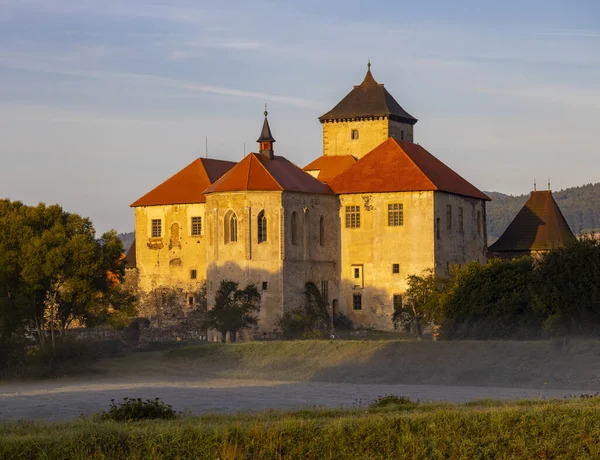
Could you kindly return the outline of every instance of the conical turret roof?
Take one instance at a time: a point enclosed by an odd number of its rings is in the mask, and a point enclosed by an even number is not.
[[[385,116],[391,119],[412,125],[419,121],[403,109],[393,97],[385,88],[383,84],[378,83],[374,78],[371,72],[369,63],[368,70],[362,83],[358,85],[348,94],[331,110],[318,118],[322,122],[343,119],[349,119],[364,118],[378,116]]]
[[[540,251],[549,250],[561,246],[575,238],[556,202],[553,197],[552,192],[548,191],[532,191],[529,199],[513,220],[499,239],[489,247],[490,251]]]

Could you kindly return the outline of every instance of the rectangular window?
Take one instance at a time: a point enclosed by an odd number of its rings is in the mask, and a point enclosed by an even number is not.
[[[193,306],[194,304],[194,298],[193,296],[189,296],[188,299],[188,304],[189,306]]]
[[[441,231],[441,227],[440,229],[441,223],[441,222],[440,218],[436,218],[436,237],[438,241],[440,239]]]
[[[325,304],[327,304],[329,303],[328,292],[328,280],[322,280],[321,283],[321,293],[322,299]]]
[[[353,271],[354,271],[354,277],[355,279],[359,279],[360,277],[360,269],[361,268],[355,267]]]
[[[201,235],[202,225],[202,221],[201,217],[192,217],[191,220],[191,235],[194,236],[199,236]]]
[[[401,130],[401,140],[404,140],[405,139],[404,132],[405,131]]]
[[[399,274],[400,272],[399,264],[398,263],[394,263],[392,266],[392,273],[395,274]]]
[[[451,205],[447,205],[447,230],[451,230],[452,228],[452,207]]]
[[[353,296],[353,309],[356,310],[362,310],[362,295],[359,293],[354,293]]]
[[[478,235],[481,235],[481,211],[477,211],[477,221],[476,223],[477,227],[477,231]]]
[[[197,279],[197,271],[196,269],[192,269],[191,271],[190,269],[190,279]]]
[[[459,228],[459,232],[463,233],[464,231],[464,222],[463,220],[464,216],[464,212],[462,207],[459,207],[458,212]]]
[[[358,140],[359,136],[359,133],[357,129],[353,129],[351,133],[351,136],[352,140]]]
[[[151,232],[152,238],[160,238],[162,235],[162,223],[161,219],[152,219],[151,224]]]
[[[268,282],[264,281],[262,283],[262,290],[265,291],[268,289]]]
[[[403,218],[403,204],[399,203],[393,204],[388,204],[388,226],[403,226],[404,219]]]
[[[346,228],[360,228],[360,206],[345,206],[346,222]]]
[[[403,299],[402,295],[398,294],[394,294],[393,297],[393,305],[394,311],[398,311],[402,309],[403,305]]]

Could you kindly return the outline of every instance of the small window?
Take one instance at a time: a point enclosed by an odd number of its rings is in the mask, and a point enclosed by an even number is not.
[[[191,235],[194,236],[201,236],[202,225],[202,221],[201,217],[192,217],[191,220]]]
[[[403,203],[396,203],[394,204],[388,204],[388,226],[403,226],[404,221],[403,208]]]
[[[237,215],[231,211],[226,214],[225,219],[225,243],[230,243],[238,241],[238,224]]]
[[[459,230],[459,232],[463,233],[464,231],[464,211],[462,207],[459,207],[458,212]]]
[[[320,217],[319,228],[319,236],[320,246],[324,246],[325,234],[324,217],[322,216]]]
[[[359,293],[354,293],[353,296],[353,309],[356,310],[362,310],[362,295]]]
[[[160,238],[162,235],[162,223],[161,219],[152,219],[151,224],[151,232],[152,238]]]
[[[322,280],[321,283],[321,296],[324,303],[327,304],[329,303],[328,292],[328,280]]]
[[[447,206],[447,230],[451,230],[452,228],[452,207],[449,203]]]
[[[393,297],[393,307],[394,311],[399,311],[402,309],[403,305],[403,299],[402,295],[398,294],[394,294]]]
[[[258,215],[257,219],[258,229],[258,243],[262,243],[267,241],[267,219],[266,219],[264,211],[261,211]]]
[[[440,225],[441,227],[441,220],[440,218],[436,218],[436,236],[437,240],[440,240],[441,230]]]
[[[392,264],[392,273],[395,274],[399,274],[400,272],[400,268],[399,263],[396,263]]]
[[[477,231],[478,235],[481,235],[481,211],[477,211],[476,220],[477,218],[476,226],[477,224]]]
[[[196,269],[192,269],[191,271],[190,269],[190,279],[197,279],[197,271]]]
[[[358,140],[359,138],[359,133],[357,129],[353,129],[351,133],[351,139],[354,140]]]
[[[357,279],[361,278],[360,277],[360,268],[356,267],[353,270],[354,274],[354,278]]]
[[[188,299],[188,304],[189,306],[193,306],[194,304],[194,298],[193,296],[189,296]]]
[[[405,131],[401,130],[401,140],[404,140],[405,139],[404,132]]]
[[[360,206],[346,206],[345,209],[346,224],[346,228],[360,228]]]
[[[297,214],[295,211],[292,213],[291,220],[291,236],[293,246],[298,244],[298,231]]]
[[[267,281],[263,281],[262,284],[262,290],[265,291],[268,289],[268,283]]]

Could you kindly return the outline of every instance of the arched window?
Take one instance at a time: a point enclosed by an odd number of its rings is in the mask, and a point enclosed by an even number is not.
[[[325,236],[324,217],[322,216],[320,217],[319,226],[319,237],[320,245],[323,246],[324,246],[325,240]]]
[[[266,242],[267,240],[267,219],[266,219],[264,210],[258,214],[257,221],[258,226],[257,230],[258,236],[258,243]]]
[[[225,243],[237,242],[238,238],[238,225],[236,213],[230,210],[225,216],[224,222],[225,230]]]
[[[292,213],[291,220],[291,236],[293,246],[298,244],[298,231],[297,214],[295,211]]]

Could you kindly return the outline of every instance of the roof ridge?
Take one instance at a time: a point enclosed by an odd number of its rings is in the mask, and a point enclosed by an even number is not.
[[[280,188],[283,192],[284,188],[279,181],[275,178],[264,164],[257,158],[259,161],[259,162],[268,175],[271,177]],[[279,156],[278,158],[288,160],[283,157]]]
[[[395,138],[391,137],[387,140],[391,140],[396,143],[396,144],[401,150],[408,158],[410,161],[419,171],[426,179],[432,186],[434,189],[439,191],[440,189],[437,184],[434,183],[430,178],[414,160],[408,152],[402,148],[402,147]],[[418,144],[413,144],[421,148],[423,148]]]

